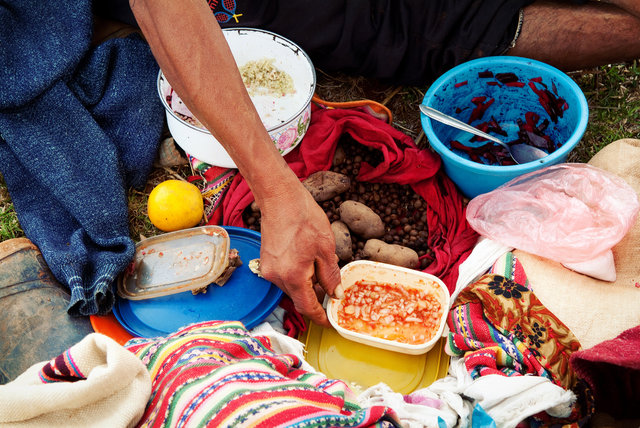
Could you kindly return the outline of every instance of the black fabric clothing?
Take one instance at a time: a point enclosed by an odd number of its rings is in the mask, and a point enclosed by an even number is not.
[[[113,20],[131,25],[137,27],[137,23],[129,5],[129,0],[93,0],[92,7],[93,5],[93,12],[100,17]]]
[[[337,71],[377,78],[399,84],[425,84],[459,63],[478,57],[502,54],[507,50],[516,33],[520,10],[534,0],[273,0],[207,0],[221,27],[254,27],[271,31],[289,39],[299,45],[308,53],[316,67],[328,72]],[[107,3],[114,5],[106,12],[117,12],[126,0],[97,0],[103,14]],[[123,15],[123,21],[132,17]]]
[[[221,23],[222,27],[245,26],[267,29],[290,39],[299,45],[310,55],[315,66],[326,71],[339,71],[391,81],[398,84],[421,84],[429,82],[457,64],[474,58],[504,53],[513,39],[517,27],[520,10],[533,0],[327,0],[320,2],[316,0],[271,0],[267,1],[237,0],[238,22]]]

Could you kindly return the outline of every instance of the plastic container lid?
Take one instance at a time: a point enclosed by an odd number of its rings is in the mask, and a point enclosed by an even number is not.
[[[395,392],[407,394],[430,385],[435,381],[446,376],[449,368],[449,358],[444,351],[445,339],[439,338],[434,347],[426,353],[414,355],[400,353],[380,348],[371,347],[345,338],[340,335],[333,328],[325,328],[311,322],[307,332],[301,339],[305,344],[307,362],[330,378],[335,379],[341,379],[349,383],[352,388],[360,392],[381,382],[385,383]]]
[[[215,284],[209,285],[205,293],[194,294],[187,290],[177,293],[139,300],[126,299],[118,296],[113,308],[113,315],[126,331],[137,337],[155,337],[168,335],[187,325],[198,322],[217,320],[222,321],[241,321],[247,329],[251,329],[260,323],[274,311],[284,294],[278,287],[253,273],[249,268],[249,261],[260,257],[261,237],[259,233],[248,229],[228,226],[223,226],[230,239],[230,247],[238,250],[242,265],[236,268],[226,283],[222,287]]]
[[[120,297],[133,300],[149,299],[204,287],[215,281],[228,265],[230,245],[230,237],[226,230],[219,226],[209,225],[167,233],[143,240],[137,244],[133,261],[119,278],[117,290]]]

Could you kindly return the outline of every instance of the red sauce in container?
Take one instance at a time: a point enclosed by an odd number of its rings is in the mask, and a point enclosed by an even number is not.
[[[342,327],[349,330],[379,338],[409,344],[422,344],[432,339],[437,333],[443,313],[443,308],[438,298],[432,290],[424,290],[412,287],[406,287],[401,284],[361,281],[357,281],[354,285],[345,290],[345,296],[337,312],[337,323]]]

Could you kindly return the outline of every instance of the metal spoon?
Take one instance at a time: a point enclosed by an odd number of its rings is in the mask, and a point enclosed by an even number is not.
[[[420,109],[423,114],[433,119],[456,128],[484,138],[501,145],[506,149],[512,159],[518,164],[522,164],[537,160],[548,155],[545,151],[524,143],[509,145],[499,139],[455,118],[445,114],[424,104],[420,104]]]

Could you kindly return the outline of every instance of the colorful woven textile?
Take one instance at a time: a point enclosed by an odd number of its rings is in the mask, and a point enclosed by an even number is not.
[[[79,380],[86,379],[85,375],[81,373],[71,354],[70,349],[67,350],[44,365],[40,371],[39,376],[43,383],[50,383],[62,381],[67,382],[75,382]]]
[[[328,379],[320,374],[307,372],[299,368],[301,362],[296,356],[273,353],[268,338],[252,336],[241,323],[212,321],[191,325],[165,338],[153,339],[133,339],[125,345],[146,364],[152,379],[152,393],[145,413],[138,426],[143,427],[176,427],[199,426],[222,427],[331,427],[400,426],[395,420],[393,411],[383,405],[362,409],[356,404],[355,397],[342,381]]]
[[[204,181],[204,185],[201,190],[205,203],[204,209],[207,224],[220,224],[222,216],[221,210],[218,209],[221,207],[221,202],[238,170],[237,169],[213,166],[199,160],[187,153],[187,156],[193,172]]]
[[[134,355],[112,339],[100,333],[91,333],[52,360],[35,363],[10,382],[0,386],[0,427],[42,428],[47,427],[83,428],[92,427],[134,427],[143,414],[151,391],[151,380],[145,365]]]
[[[509,252],[494,264],[492,271],[462,290],[453,304],[447,320],[450,331],[448,338],[448,353],[463,358],[467,369],[473,379],[490,374],[509,376],[532,375],[545,377],[567,390],[572,389],[578,396],[578,401],[575,405],[571,416],[561,421],[568,424],[586,419],[594,411],[591,393],[583,382],[579,382],[569,363],[571,355],[580,350],[580,343],[571,331],[541,303],[531,290],[525,273],[517,259]],[[552,419],[545,415],[537,415],[538,422],[542,419],[546,424]]]
[[[546,377],[566,389],[571,389],[575,384],[575,376],[569,366],[569,356],[580,348],[580,344],[571,331],[547,309],[540,302],[529,288],[507,277],[491,273],[485,275],[462,291],[454,303],[448,317],[450,331],[448,343],[452,355],[464,356],[467,369],[473,378],[487,374],[518,375],[530,374]],[[521,272],[517,262],[510,252],[507,272]]]

